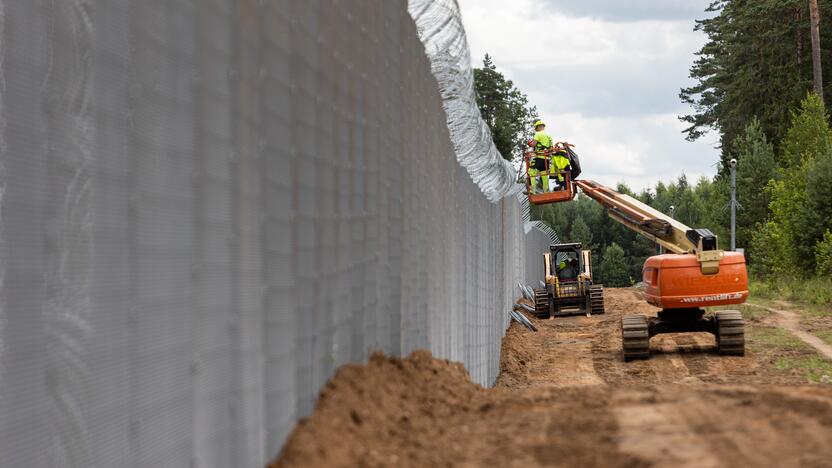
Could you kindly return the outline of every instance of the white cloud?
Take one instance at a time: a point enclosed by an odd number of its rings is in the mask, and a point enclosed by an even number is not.
[[[624,182],[636,189],[653,185],[659,180],[674,179],[685,172],[691,180],[715,172],[712,164],[719,159],[713,140],[691,143],[684,141],[677,115],[691,111],[678,100],[679,89],[689,84],[687,73],[696,53],[705,41],[704,34],[692,31],[696,12],[707,6],[707,0],[690,0],[703,4],[696,8],[676,0],[662,0],[653,11],[644,1],[641,10],[627,10],[626,15],[593,15],[605,5],[620,5],[620,0],[592,0],[571,8],[562,8],[565,2],[550,0],[551,8],[541,8],[541,1],[459,0],[475,65],[487,51],[492,55],[498,68],[520,88],[538,108],[542,117],[553,122],[549,129],[555,139],[566,138],[576,144],[584,162],[584,176],[609,184]]]
[[[581,157],[583,176],[614,187],[620,181],[637,190],[655,185],[659,180],[670,181],[685,173],[691,181],[714,172],[712,165],[717,162],[718,156],[708,142],[678,144],[683,126],[673,114],[622,118],[587,118],[575,113],[559,114],[553,112],[549,130],[555,140],[567,140],[577,145],[575,149]]]
[[[559,66],[565,64],[572,66],[607,64],[611,62],[637,62],[676,59],[682,54],[686,56],[701,45],[701,35],[692,31],[693,21],[642,20],[630,22],[611,22],[589,17],[571,17],[558,10],[539,10],[539,0],[516,0],[510,3],[498,0],[462,0],[460,4],[473,56],[482,57],[486,51],[500,58],[503,65],[518,70],[536,70],[543,65]]]
[[[712,0],[629,0],[625,1],[595,0],[543,0],[544,4],[543,8],[557,9],[576,16],[601,18],[613,21],[630,21],[647,18],[658,19],[688,19],[695,16],[701,16]]]

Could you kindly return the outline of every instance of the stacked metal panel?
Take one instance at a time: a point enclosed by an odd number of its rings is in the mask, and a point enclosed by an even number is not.
[[[499,347],[519,281],[536,281],[538,258],[551,237],[536,229],[524,230],[523,207],[511,197],[492,204],[455,156],[438,87],[405,1],[175,0],[141,2],[122,0],[0,0],[0,401],[0,465],[14,467],[205,467],[260,466],[277,453],[296,420],[312,411],[318,390],[341,364],[364,361],[373,349],[399,355],[421,348],[465,363],[477,383],[492,384],[499,369]]]

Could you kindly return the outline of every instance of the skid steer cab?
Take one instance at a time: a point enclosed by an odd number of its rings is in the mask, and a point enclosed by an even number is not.
[[[583,249],[580,243],[551,245],[549,252],[544,253],[544,271],[546,288],[534,289],[535,309],[535,314],[538,318],[546,319],[552,316],[604,314],[604,303],[603,286],[594,282],[592,271],[591,252]]]
[[[573,182],[581,173],[580,164],[577,154],[572,150],[573,145],[565,142],[559,142],[551,149],[543,151],[530,150],[524,153],[525,181],[526,189],[530,203],[540,205],[570,201],[574,198],[577,192],[577,188]],[[564,168],[558,168],[556,160],[563,161],[564,157],[570,163]]]

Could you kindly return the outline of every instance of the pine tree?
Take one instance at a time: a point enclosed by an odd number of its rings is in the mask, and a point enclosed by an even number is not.
[[[766,188],[768,181],[774,178],[777,166],[773,145],[768,142],[757,119],[753,119],[746,129],[745,134],[735,141],[735,153],[738,161],[737,172],[737,198],[742,208],[737,211],[737,245],[746,248],[750,246],[751,237],[756,228],[768,218],[770,200],[770,195]]]
[[[829,117],[824,104],[817,95],[811,93],[801,101],[799,111],[792,113],[791,124],[781,145],[781,152],[780,165],[786,169],[799,167],[804,160],[812,160],[824,153],[832,146],[832,131],[829,126]]]
[[[623,287],[632,285],[630,278],[624,251],[617,243],[614,242],[604,250],[601,263],[600,263],[597,274],[603,284],[609,287]]]
[[[693,107],[692,114],[680,118],[690,126],[686,129],[688,140],[698,139],[710,130],[716,130],[721,138],[724,168],[731,157],[735,139],[743,135],[747,124],[756,116],[768,140],[777,146],[783,138],[791,120],[789,109],[794,108],[812,87],[813,79],[808,4],[807,0],[715,0],[707,10],[716,16],[697,22],[696,29],[705,33],[709,40],[699,52],[689,74],[698,83],[681,91],[680,98]],[[832,36],[825,32],[826,27],[821,33],[822,50],[828,50]],[[821,11],[827,11],[832,4],[829,0],[823,0],[819,2]]]
[[[701,216],[699,225],[694,227],[701,227],[709,229],[716,234],[720,240],[720,245],[726,245],[730,232],[730,211],[728,207],[730,196],[730,189],[728,177],[721,177],[717,176],[713,181],[706,178],[701,178],[694,189],[694,197],[699,201],[697,205]]]
[[[631,245],[624,249],[627,258],[629,277],[640,282],[643,275],[643,266],[647,259],[652,256],[657,255],[659,251],[658,247],[654,242],[643,236],[637,235]]]
[[[492,58],[486,53],[483,63],[483,68],[474,68],[474,84],[477,95],[477,103],[482,117],[491,131],[493,140],[498,150],[505,159],[510,161],[520,153],[520,149],[524,142],[526,134],[530,131],[537,114],[536,108],[528,105],[528,97],[515,87],[514,83],[497,70]]]
[[[801,209],[796,230],[798,243],[806,249],[797,249],[807,258],[817,263],[816,245],[824,241],[824,234],[832,228],[832,149],[820,155],[808,164],[806,187],[806,196],[808,203]]]
[[[793,123],[783,143],[782,167],[777,171],[777,178],[769,183],[768,188],[771,199],[771,218],[759,231],[755,232],[752,247],[753,256],[762,260],[767,272],[794,275],[803,275],[813,270],[815,263],[815,246],[825,231],[817,229],[825,224],[817,219],[816,210],[823,210],[824,201],[814,199],[828,192],[820,186],[832,181],[824,171],[824,162],[831,150],[832,134],[823,104],[816,95],[811,94],[801,103],[801,108],[793,117]],[[810,185],[813,191],[810,198]]]
[[[810,22],[810,32],[812,52],[813,78],[813,83],[814,93],[819,97],[822,102],[824,101],[824,90],[822,74],[821,44],[819,28],[821,19],[819,9],[818,0],[809,0]]]
[[[581,215],[578,215],[573,221],[569,236],[569,240],[572,242],[581,243],[584,249],[590,249],[593,237],[589,227],[588,226]]]

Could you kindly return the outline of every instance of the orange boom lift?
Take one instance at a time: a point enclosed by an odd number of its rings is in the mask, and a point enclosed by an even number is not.
[[[625,360],[649,358],[649,339],[662,333],[708,332],[715,336],[719,353],[725,355],[745,355],[744,322],[739,311],[731,310],[718,311],[713,315],[706,315],[704,307],[710,307],[743,304],[748,298],[748,279],[744,254],[720,250],[717,236],[707,229],[693,229],[639,201],[593,181],[572,179],[567,173],[568,189],[557,195],[548,195],[553,201],[538,200],[536,204],[569,201],[573,199],[578,187],[586,195],[605,207],[611,217],[625,226],[659,244],[668,253],[648,258],[643,267],[643,278],[647,302],[662,309],[656,317],[649,318],[645,315],[629,315],[622,319],[623,350]]]
[[[691,229],[678,221],[629,196],[621,194],[593,181],[580,180],[575,182],[585,194],[605,207],[610,216],[625,226],[649,238],[660,245],[669,253],[648,258],[643,269],[646,302],[663,309],[655,318],[639,315],[625,316],[622,320],[623,347],[625,360],[649,357],[649,339],[661,333],[706,332],[715,335],[719,353],[725,355],[744,355],[744,323],[740,312],[732,310],[717,311],[713,316],[706,316],[703,307],[743,304],[749,295],[745,257],[740,253],[719,250],[717,236],[707,229]]]

